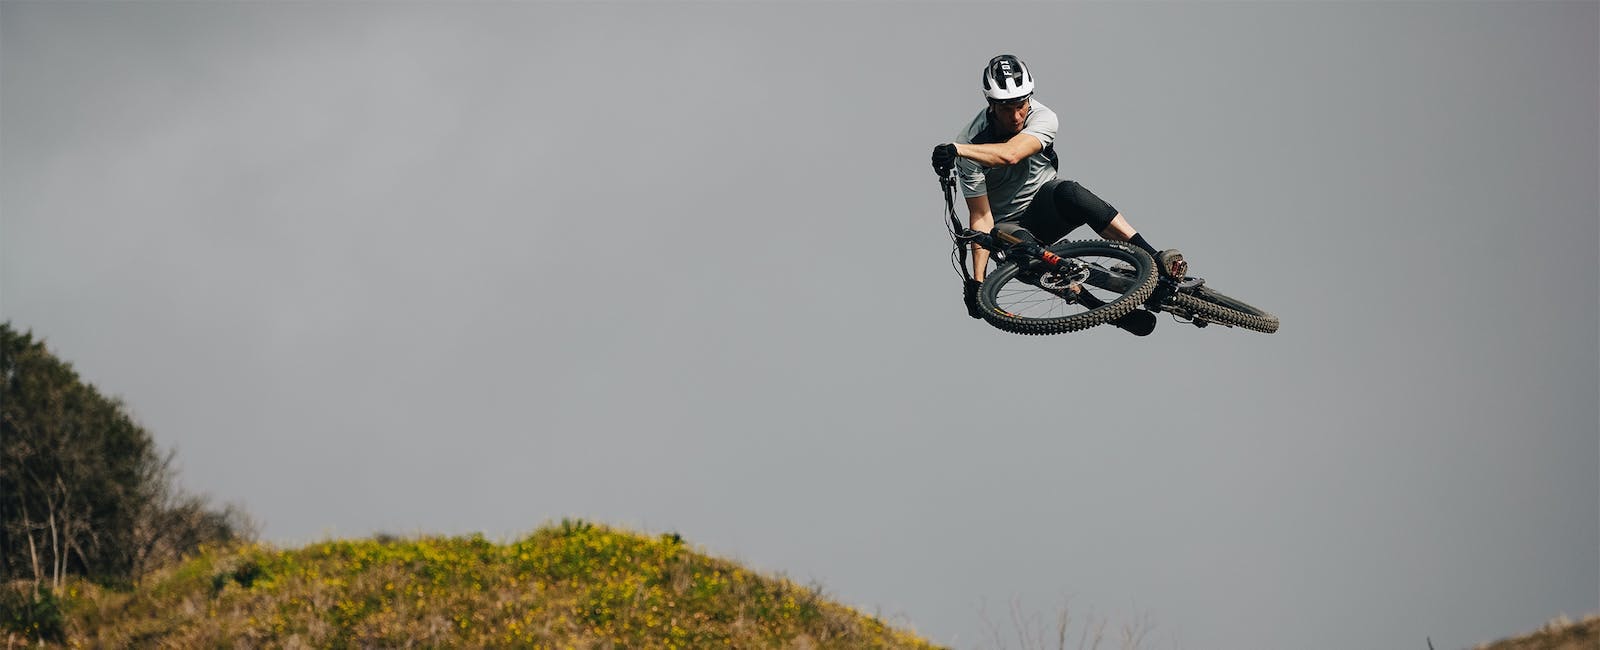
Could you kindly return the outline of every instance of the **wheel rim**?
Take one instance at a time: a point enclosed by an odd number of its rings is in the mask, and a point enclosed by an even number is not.
[[[1000,286],[995,296],[995,306],[1015,317],[1037,320],[1061,319],[1088,312],[1097,306],[1115,302],[1131,287],[1132,269],[1127,270],[1128,281],[1119,286],[1106,280],[1113,277],[1111,268],[1128,266],[1119,258],[1103,255],[1084,255],[1070,258],[1068,264],[1076,263],[1077,267],[1066,273],[1055,271],[1041,273],[1022,270]],[[1090,295],[1084,299],[1085,291]]]
[[[1113,320],[1138,306],[1149,294],[1155,283],[1153,264],[1142,252],[1115,242],[1074,242],[1051,247],[1051,251],[1062,257],[1067,270],[1032,270],[1012,264],[1002,265],[985,284],[982,299],[986,320],[1002,329],[1019,333],[1042,334],[1075,331]]]

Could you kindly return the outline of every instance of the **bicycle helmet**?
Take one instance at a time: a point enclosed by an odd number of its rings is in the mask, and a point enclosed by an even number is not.
[[[1013,55],[1004,54],[994,57],[988,64],[983,75],[983,91],[988,101],[1002,103],[1015,103],[1027,99],[1034,91],[1034,84],[1029,71],[1023,62]]]

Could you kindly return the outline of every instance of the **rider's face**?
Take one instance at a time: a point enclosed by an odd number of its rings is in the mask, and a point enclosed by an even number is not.
[[[1013,135],[1020,132],[1030,109],[1031,100],[1025,100],[1014,104],[990,103],[990,108],[1000,129],[1007,134]]]

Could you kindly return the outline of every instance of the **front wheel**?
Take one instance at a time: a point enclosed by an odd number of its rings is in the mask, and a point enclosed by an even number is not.
[[[1155,263],[1147,252],[1120,242],[1093,240],[1054,244],[1046,249],[1063,259],[1053,270],[1039,260],[1007,260],[986,277],[977,298],[984,319],[996,328],[1020,334],[1051,334],[1077,331],[1115,320],[1139,306],[1153,291],[1157,282]]]

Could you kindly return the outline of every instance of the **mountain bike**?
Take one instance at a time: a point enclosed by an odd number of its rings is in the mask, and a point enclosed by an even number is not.
[[[1157,272],[1155,260],[1144,250],[1126,243],[1105,240],[1059,241],[1046,245],[1034,239],[1027,231],[983,233],[961,226],[954,209],[955,177],[947,174],[941,181],[954,249],[951,259],[964,279],[969,277],[965,259],[968,244],[974,243],[990,251],[998,264],[986,276],[976,297],[983,319],[997,329],[1020,334],[1053,334],[1077,331],[1116,320],[1139,308],[1171,315],[1175,320],[1199,327],[1218,325],[1271,333],[1278,331],[1279,319],[1265,311],[1208,287],[1204,279],[1195,277],[1169,278]]]

